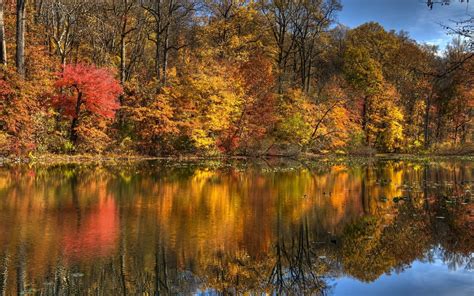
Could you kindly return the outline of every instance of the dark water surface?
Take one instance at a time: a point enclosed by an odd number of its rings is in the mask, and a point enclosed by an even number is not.
[[[213,164],[168,164],[149,162],[132,165],[25,167],[0,167],[0,295],[145,295],[234,294],[339,295],[474,295],[474,204],[470,194],[474,187],[474,162],[458,160],[422,161],[384,161],[377,162],[284,164],[276,163],[219,165]]]

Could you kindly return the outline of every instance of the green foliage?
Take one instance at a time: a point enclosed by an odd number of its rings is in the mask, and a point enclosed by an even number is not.
[[[366,141],[366,137],[365,133],[361,132],[357,132],[359,133],[352,133],[346,145],[345,150],[349,155],[362,156],[373,156],[377,151],[373,148],[369,146],[367,146]]]
[[[75,151],[75,145],[71,142],[67,140],[66,141],[65,140],[63,144],[62,151],[64,153],[69,154]]]
[[[347,79],[354,87],[356,89],[360,91],[365,95],[370,96],[378,93],[384,81],[380,63],[371,57],[370,53],[367,49],[353,46],[349,46],[344,57],[345,59],[344,69]]]
[[[277,135],[279,139],[299,146],[303,146],[309,143],[312,131],[314,120],[315,105],[311,103],[308,97],[299,89],[296,89],[289,92],[282,100],[280,104],[280,120],[277,126]]]

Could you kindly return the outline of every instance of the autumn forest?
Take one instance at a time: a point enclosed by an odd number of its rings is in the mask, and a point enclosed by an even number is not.
[[[374,21],[352,28],[338,22],[338,13],[344,9],[339,0],[0,0],[0,156],[31,156],[45,154],[97,154],[167,156],[184,155],[213,156],[286,156],[327,154],[370,155],[376,153],[416,153],[457,154],[473,152],[474,63],[473,18],[444,24],[446,33],[452,36],[452,41],[445,49],[415,41],[405,32],[390,31]],[[426,9],[445,9],[436,1],[426,1]]]

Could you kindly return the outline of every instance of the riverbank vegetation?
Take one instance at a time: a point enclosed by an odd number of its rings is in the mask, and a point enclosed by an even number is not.
[[[179,0],[109,0],[19,1],[0,0],[0,156],[55,154],[93,154],[167,156],[174,155],[196,155],[201,156],[246,155],[294,156],[300,154],[339,153],[343,154],[414,153],[470,154],[474,152],[472,123],[474,58],[472,38],[472,20],[460,21],[447,30],[454,34],[452,43],[443,51],[433,46],[417,43],[405,32],[389,31],[376,23],[367,23],[352,29],[338,23],[337,14],[343,8],[338,0],[299,1]]]

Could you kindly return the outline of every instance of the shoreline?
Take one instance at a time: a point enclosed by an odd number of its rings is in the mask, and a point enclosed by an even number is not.
[[[313,161],[339,161],[362,160],[438,160],[447,159],[474,160],[474,154],[454,154],[450,155],[432,154],[386,154],[364,155],[349,155],[327,154],[305,154],[297,156],[274,155],[252,156],[210,156],[188,155],[180,155],[156,157],[141,155],[113,155],[103,154],[105,155],[96,154],[92,155],[88,154],[71,155],[53,154],[45,154],[36,156],[6,157],[0,157],[0,166],[11,165],[56,165],[79,164],[97,164],[101,163],[114,164],[148,161],[180,162],[231,161],[247,161],[252,162],[257,161],[280,160],[284,160],[300,162]]]

